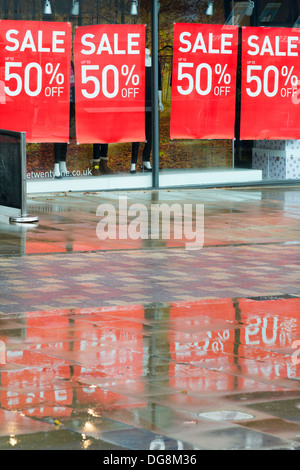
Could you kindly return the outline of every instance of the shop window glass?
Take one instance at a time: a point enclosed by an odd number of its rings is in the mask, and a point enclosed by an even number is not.
[[[252,170],[255,150],[264,146],[287,149],[289,145],[298,150],[298,142],[276,141],[261,142],[251,141],[240,141],[239,136],[239,102],[237,108],[236,140],[170,140],[170,123],[174,22],[214,24],[224,24],[230,15],[234,4],[236,8],[242,2],[231,2],[227,0],[213,0],[213,15],[207,15],[207,2],[190,0],[160,0],[159,27],[160,31],[159,44],[159,56],[161,75],[162,101],[165,109],[160,114],[160,171],[184,169],[185,170],[230,169],[235,168]],[[49,0],[51,5],[51,14],[45,15],[45,0],[2,0],[0,7],[1,19],[57,21],[71,21],[72,27],[73,46],[76,27],[99,24],[147,24],[146,48],[151,48],[151,0],[139,0],[137,16],[131,14],[132,0],[80,0],[79,14],[71,15],[71,9],[76,0]],[[299,2],[295,0],[284,0],[270,3],[266,0],[255,0],[255,9],[252,16],[244,15],[237,24],[241,26],[277,26],[288,27],[299,26]],[[90,175],[93,148],[92,144],[77,145],[74,110],[72,110],[70,124],[70,141],[67,152],[67,167],[69,172],[77,172],[80,176]],[[54,170],[54,147],[52,143],[29,143],[27,149],[28,173],[48,172]],[[132,152],[132,142],[121,144],[109,144],[108,163],[109,170],[115,173],[126,174],[130,172]],[[142,160],[143,142],[140,147],[137,167],[138,171]],[[270,173],[263,172],[263,179],[271,179]],[[237,100],[240,92],[238,81],[237,88]],[[298,178],[294,173],[291,178]],[[286,173],[285,179],[289,179]]]
[[[239,139],[239,113],[237,119],[237,137],[234,149],[234,162],[235,168],[246,169],[259,169],[262,173],[262,181],[272,181],[299,180],[300,176],[300,140],[258,140],[252,141]],[[266,0],[255,1],[256,9],[250,19],[250,25],[254,26],[299,28],[299,2],[296,0],[286,0],[270,2]]]

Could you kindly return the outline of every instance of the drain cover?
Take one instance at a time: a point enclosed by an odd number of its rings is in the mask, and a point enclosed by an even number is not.
[[[235,411],[215,411],[213,412],[209,412],[199,413],[198,416],[200,417],[209,419],[217,421],[236,421],[253,419],[254,417],[255,416],[246,413]]]

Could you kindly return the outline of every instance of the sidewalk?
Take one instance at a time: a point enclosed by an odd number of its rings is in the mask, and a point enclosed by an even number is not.
[[[300,186],[251,189],[230,189],[69,193],[34,195],[28,198],[28,211],[40,218],[37,226],[16,226],[0,220],[0,449],[64,449],[143,450],[300,449],[300,318]],[[128,204],[142,204],[149,209],[152,203],[204,204],[204,247],[198,250],[185,250],[185,240],[98,240],[96,231],[100,218],[96,214],[99,204],[112,204],[118,213],[119,195],[128,197]]]

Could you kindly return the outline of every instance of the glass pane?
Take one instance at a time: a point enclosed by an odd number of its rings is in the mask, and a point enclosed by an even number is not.
[[[296,180],[300,178],[300,140],[239,140],[239,126],[237,126],[237,139],[235,143],[234,153],[235,161],[235,168],[257,170],[261,172],[262,176],[262,181],[275,181]],[[256,15],[251,15],[251,26],[258,26],[279,27],[295,28],[295,33],[298,32],[299,24],[299,6],[298,2],[289,2],[285,1],[271,2],[267,0],[263,0],[257,4]],[[284,68],[281,68],[280,71],[286,76]],[[240,114],[237,115],[237,123],[239,123]],[[262,111],[267,114],[269,110],[265,109]],[[283,29],[283,37],[285,35]]]
[[[270,2],[263,0],[255,3],[255,8],[250,8],[252,1],[234,2],[227,0],[214,0],[213,5],[208,1],[179,0],[175,2],[170,0],[161,0],[159,16],[159,55],[161,82],[160,91],[164,110],[160,112],[160,182],[166,174],[182,172],[190,178],[179,178],[179,185],[214,183],[220,182],[215,172],[227,171],[229,184],[236,181],[237,170],[243,174],[244,182],[271,180],[299,179],[300,151],[299,140],[253,141],[242,141],[239,136],[240,116],[241,70],[241,58],[238,64],[236,120],[236,139],[170,140],[171,91],[173,72],[173,47],[174,23],[218,24],[233,23],[240,26],[299,27],[299,2],[280,1]],[[76,177],[91,177],[95,172],[94,160],[101,158],[100,174],[129,175],[133,156],[138,151],[136,171],[139,175],[143,157],[148,150],[143,141],[138,147],[129,142],[121,144],[112,143],[105,147],[99,149],[92,144],[77,145],[76,134],[74,91],[74,70],[71,66],[71,93],[69,135],[69,145],[56,145],[48,142],[27,144],[27,172],[29,180],[51,180],[55,176],[56,160],[60,162],[58,176],[65,170]],[[74,39],[77,26],[84,26],[100,24],[146,24],[146,48],[151,51],[151,0],[64,0],[7,0],[0,3],[0,15],[3,20],[44,21],[70,22],[72,26],[72,62],[74,62]],[[146,125],[150,130],[152,119],[150,112]],[[3,83],[5,70],[1,70],[1,78]]]
[[[182,0],[172,3],[166,0],[162,0],[160,12],[160,58],[162,66],[163,80],[163,102],[166,110],[161,114],[161,167],[164,169],[199,169],[204,170],[211,169],[232,167],[232,141],[223,139],[205,140],[170,140],[171,85],[172,81],[173,39],[174,23],[224,24],[225,20],[225,16],[224,3],[219,0],[213,1],[212,15],[206,14],[208,5],[206,2],[193,2],[186,0]]]

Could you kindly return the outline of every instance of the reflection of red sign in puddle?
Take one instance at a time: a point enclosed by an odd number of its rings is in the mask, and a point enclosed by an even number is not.
[[[186,351],[188,362],[202,362],[211,358],[216,358],[216,353],[223,351],[232,354],[232,350],[234,339],[234,329],[230,329],[235,317],[235,311],[231,300],[224,301],[220,300],[203,303],[198,302],[188,305],[187,303],[184,307],[173,305],[170,314],[173,325],[174,323],[175,335],[171,330],[170,335],[172,339],[170,351],[177,360],[180,355],[184,361]],[[226,328],[226,322],[228,322],[228,328]]]
[[[287,354],[284,350],[292,348],[292,344],[300,330],[300,321],[299,317],[300,305],[300,299],[286,299],[259,301],[244,299],[236,301],[226,300],[210,301],[178,304],[171,309],[172,328],[169,335],[170,339],[170,349],[172,361],[169,368],[171,386],[178,389],[196,392],[202,390],[230,390],[234,387],[245,385],[248,379],[253,380],[263,378],[267,380],[273,380],[277,378],[291,378],[299,376],[299,371],[292,360],[291,353]],[[256,382],[257,389],[271,389],[271,385]],[[235,371],[238,364],[239,371],[238,378],[229,372]]]
[[[63,253],[67,251],[66,247],[62,246],[59,246],[59,244],[43,242],[31,242],[28,240],[26,240],[26,254],[45,253]]]
[[[232,388],[233,376],[228,374],[218,374],[206,367],[217,368],[229,366],[233,363],[233,354],[235,330],[232,326],[234,322],[235,316],[232,300],[212,300],[181,304],[177,304],[172,307],[170,314],[173,328],[170,332],[170,350],[172,361],[170,365],[170,386],[188,391],[214,390],[221,389],[226,390]],[[195,367],[188,367],[189,364]]]
[[[72,403],[73,395],[72,389],[63,381],[70,378],[70,369],[67,367],[51,367],[50,364],[48,366],[22,370],[3,371],[1,374],[1,385],[7,389],[0,392],[0,401],[2,407],[10,410],[17,409],[22,409],[25,415],[38,417],[45,416],[69,416],[73,409],[69,407]],[[26,365],[26,351],[22,351],[21,355]]]
[[[254,374],[265,377],[272,380],[276,378],[294,378],[299,376],[299,370],[292,361],[291,352],[292,344],[299,334],[300,324],[299,314],[300,308],[300,299],[283,299],[259,301],[243,299],[239,301],[242,325],[239,352],[243,366],[249,374]]]
[[[236,300],[226,299],[171,304],[167,306],[155,306],[160,321],[157,325],[158,341],[156,334],[145,336],[144,325],[155,321],[150,307],[137,306],[112,308],[61,310],[28,313],[25,317],[26,340],[20,337],[22,350],[8,348],[6,369],[1,370],[0,404],[7,410],[20,409],[29,416],[70,416],[73,407],[78,404],[89,404],[97,410],[103,407],[111,409],[146,405],[139,397],[144,394],[147,366],[153,356],[171,358],[156,371],[154,360],[152,374],[156,374],[156,385],[168,378],[172,401],[179,404],[184,395],[171,391],[191,392],[190,399],[193,393],[253,389],[257,391],[277,389],[281,379],[297,377],[298,367],[292,360],[292,345],[300,330],[300,299],[288,299],[257,301],[246,299]],[[9,341],[3,330],[0,341]]]
[[[57,311],[56,316],[44,317],[40,316],[28,318],[26,322],[26,342],[28,349],[17,351],[8,352],[7,362],[24,368],[17,370],[1,371],[1,385],[7,389],[0,392],[1,406],[8,409],[22,409],[26,415],[38,417],[45,416],[69,416],[73,410],[68,406],[72,404],[73,396],[72,390],[68,384],[70,377],[70,370],[68,362],[59,357],[60,352],[67,350],[68,346],[66,333],[68,326],[68,318],[64,316],[59,316]]]
[[[98,315],[94,315],[89,319],[96,328],[83,331],[76,330],[75,335],[75,346],[74,351],[78,361],[86,365],[77,369],[75,373],[76,378],[79,382],[92,385],[99,384],[99,387],[108,389],[112,388],[119,393],[123,393],[124,389],[129,390],[134,393],[143,393],[143,386],[141,382],[135,379],[142,377],[143,373],[143,326],[142,321],[144,317],[144,310],[140,308],[139,312],[140,322],[123,319],[115,318],[109,314],[109,320]],[[117,395],[109,392],[104,392],[97,388],[85,388],[79,390],[78,399],[79,403],[90,403],[91,400],[103,405],[113,405],[117,400]],[[81,340],[77,341],[78,334]],[[124,406],[129,405],[125,401]]]
[[[113,309],[103,309],[67,310],[28,313],[25,326],[27,349],[9,353],[8,363],[25,367],[20,370],[1,371],[1,384],[6,390],[0,391],[0,405],[7,409],[22,409],[26,415],[35,417],[48,416],[62,417],[71,415],[73,406],[77,403],[86,404],[95,404],[99,407],[121,407],[136,406],[137,402],[122,395],[125,386],[134,393],[143,393],[143,385],[141,381],[135,380],[143,376],[143,330],[144,309],[140,307],[131,309],[122,307]],[[116,388],[116,392],[106,391],[106,388]]]
[[[119,392],[113,392],[109,390],[104,390],[100,388],[106,386],[112,387],[114,384],[113,380],[107,380],[107,384],[101,384],[99,387],[86,385],[81,387],[76,390],[77,403],[93,405],[96,409],[95,413],[102,408],[113,410],[139,406],[138,407],[146,406],[146,403],[137,399],[129,397]],[[82,378],[86,380],[92,377],[87,374],[84,368],[78,368],[78,378]],[[135,387],[133,390],[134,393],[143,392],[143,389],[139,390]],[[98,377],[94,376],[94,380]]]
[[[69,251],[75,252],[96,251],[104,250],[110,251],[118,249],[118,250],[127,249],[138,249],[142,248],[142,244],[141,240],[132,241],[130,240],[112,240],[102,241],[97,239],[95,234],[95,238],[92,242],[80,243],[75,240],[71,242],[66,237],[64,233],[61,239],[57,239],[57,240],[51,243],[41,241],[39,242],[34,241],[26,240],[26,254],[43,253],[65,253]],[[94,233],[91,235],[94,236]]]

